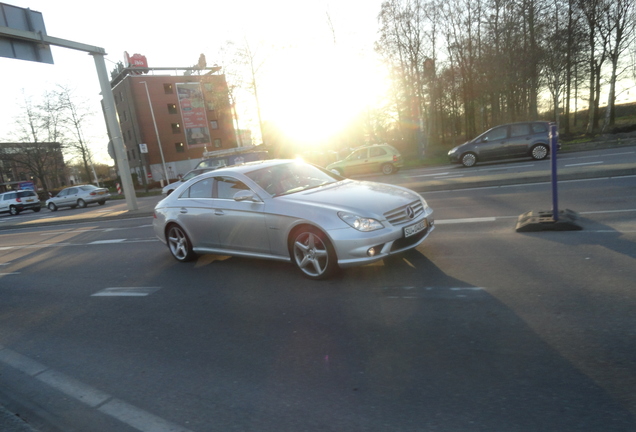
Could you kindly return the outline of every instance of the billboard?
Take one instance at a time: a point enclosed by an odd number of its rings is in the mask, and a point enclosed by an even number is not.
[[[211,143],[208,126],[205,102],[201,88],[199,83],[176,83],[176,87],[179,100],[186,139],[186,144],[190,147],[203,147]]]

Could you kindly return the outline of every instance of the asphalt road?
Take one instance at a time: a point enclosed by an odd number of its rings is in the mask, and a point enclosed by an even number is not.
[[[521,234],[514,231],[516,219],[524,211],[550,207],[550,189],[548,184],[494,185],[485,188],[430,191],[423,194],[434,209],[438,227],[418,250],[384,263],[347,270],[330,282],[310,282],[294,272],[290,264],[210,256],[188,264],[177,263],[153,236],[148,215],[129,219],[94,218],[84,222],[38,222],[25,214],[17,229],[6,227],[0,237],[0,401],[43,431],[342,431],[636,431],[636,356],[633,282],[636,278],[636,192],[634,177],[560,181],[561,207],[579,211],[582,231]],[[114,211],[115,203],[89,211]],[[54,217],[75,216],[72,211]]]

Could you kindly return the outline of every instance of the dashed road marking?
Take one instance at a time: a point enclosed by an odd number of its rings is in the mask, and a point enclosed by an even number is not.
[[[161,287],[110,287],[112,288],[107,288],[100,291],[91,295],[97,297],[112,297],[116,296],[139,297],[146,296],[157,291]]]

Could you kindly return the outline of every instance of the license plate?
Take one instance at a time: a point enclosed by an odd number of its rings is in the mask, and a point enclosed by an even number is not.
[[[106,192],[103,191],[100,191],[99,190],[98,195],[102,195]]]
[[[26,202],[33,202],[33,199],[27,199]]]
[[[416,234],[422,231],[427,228],[427,221],[424,219],[418,223],[404,228],[404,237],[408,237]]]

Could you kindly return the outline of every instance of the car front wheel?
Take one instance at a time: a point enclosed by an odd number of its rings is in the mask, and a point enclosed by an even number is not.
[[[305,277],[315,280],[319,280],[324,279],[332,275],[338,268],[335,251],[329,240],[324,233],[312,227],[304,227],[293,232],[291,238],[291,248],[292,260]]]
[[[173,224],[168,228],[166,237],[167,239],[168,246],[174,258],[181,262],[185,262],[190,261],[196,257],[196,255],[192,248],[192,244],[184,230],[180,226]]]
[[[477,156],[473,153],[467,153],[463,155],[462,154],[461,161],[462,165],[466,167],[471,167],[475,165],[477,161]]]
[[[57,207],[54,203],[49,203],[48,205],[48,209],[51,211],[57,211],[58,208]]]
[[[13,215],[17,215],[21,212],[14,206],[10,206],[10,214]]]
[[[87,205],[85,201],[81,199],[78,199],[77,204],[78,207],[81,208],[85,208]]]
[[[548,154],[548,148],[546,145],[542,144],[537,144],[539,145],[534,146],[531,151],[532,158],[536,160],[542,160],[546,158]]]

